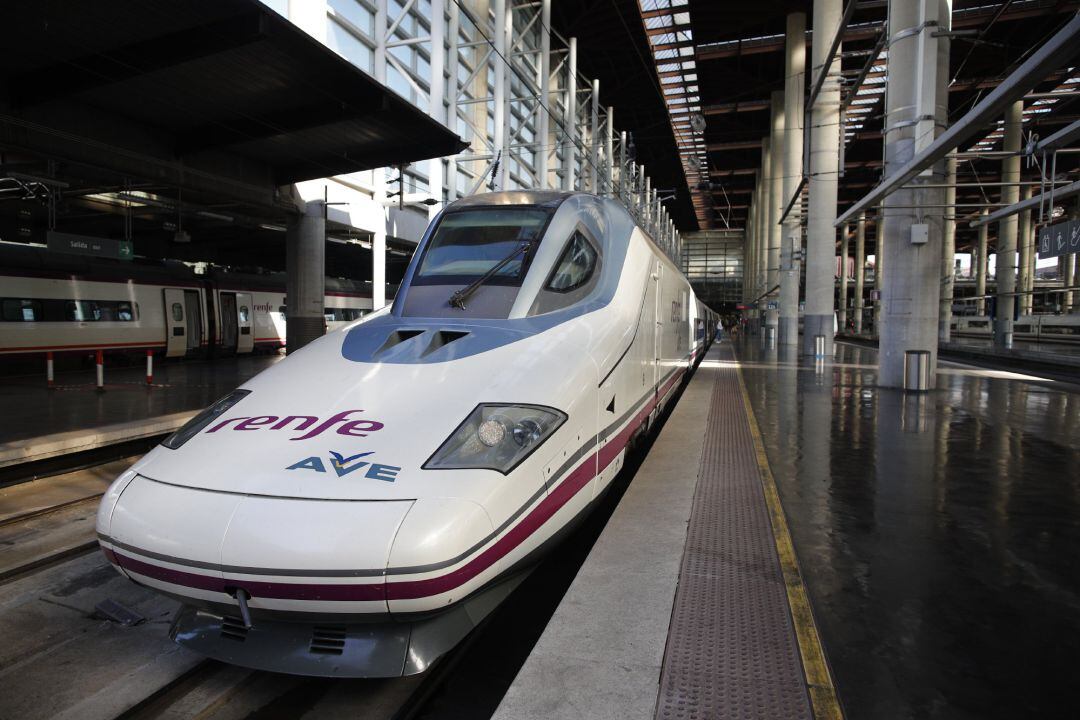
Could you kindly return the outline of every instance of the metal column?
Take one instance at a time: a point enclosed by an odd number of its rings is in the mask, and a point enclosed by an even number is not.
[[[373,202],[377,205],[378,219],[372,238],[372,309],[377,310],[386,305],[386,234],[387,220],[386,193],[386,173],[384,168],[377,168],[372,171],[373,175]],[[377,40],[373,61],[374,78],[381,83],[386,84],[387,63],[386,56],[387,31],[389,23],[387,7],[387,0],[376,0],[375,24],[373,31]]]
[[[865,213],[859,213],[856,232],[856,243],[855,258],[853,270],[854,274],[854,283],[853,322],[855,335],[861,334],[863,330],[865,270],[866,263],[865,244],[866,218]]]
[[[847,314],[848,278],[849,236],[850,226],[846,225],[841,227],[840,240],[839,269],[839,300],[835,307],[840,332],[846,332],[847,324]],[[830,332],[822,332],[820,325],[820,320],[816,321],[817,327],[811,328],[810,311],[810,290],[811,284],[809,279],[810,263],[808,258],[808,269],[806,311],[804,323],[804,336],[812,338],[811,331],[815,331],[815,334],[824,334],[827,338],[833,334]],[[828,341],[826,341],[827,354],[832,354],[828,349]],[[806,343],[804,341],[804,354],[808,354],[805,350]],[[829,228],[833,229],[830,222]]]
[[[499,169],[498,190],[509,190],[510,174],[510,146],[511,142],[510,121],[510,99],[512,94],[507,76],[507,63],[501,58],[510,58],[508,48],[512,47],[512,33],[513,15],[510,5],[510,0],[493,0],[494,10],[495,73],[494,84],[494,135],[493,144],[496,152],[501,151],[501,161]]]
[[[590,168],[589,172],[590,184],[590,193],[601,194],[599,150],[600,146],[599,101],[599,80],[595,79],[592,82],[591,100],[590,135]]]
[[[948,186],[945,190],[945,213],[942,251],[938,342],[949,342],[951,337],[951,320],[955,273],[954,268],[956,225],[956,210],[954,206],[956,201],[956,181],[957,161],[954,153],[950,153],[946,160],[946,168],[945,181]]]
[[[609,190],[611,197],[616,198],[617,194],[615,190],[615,163],[613,143],[614,137],[614,129],[613,125],[614,107],[608,106],[606,116],[605,144],[606,168],[606,176],[605,195]]]
[[[568,73],[565,110],[565,124],[567,131],[567,152],[562,170],[562,190],[567,191],[575,190],[575,168],[577,156],[578,129],[577,106],[577,40],[575,36],[568,39]]]
[[[762,140],[762,167],[761,192],[762,202],[759,223],[759,232],[758,236],[759,250],[757,257],[757,297],[761,297],[769,288],[768,283],[769,235],[769,220],[771,216],[772,196],[772,144],[770,136]]]
[[[905,354],[911,351],[928,352],[931,375],[925,386],[934,387],[933,373],[937,363],[940,279],[943,227],[942,193],[940,188],[919,186],[944,184],[944,162],[943,158],[883,200],[883,257],[886,270],[879,334],[879,384],[884,387],[905,387]],[[951,28],[951,0],[888,0],[889,59],[885,122],[885,165],[883,174],[887,177],[909,163],[920,152],[930,145],[947,124],[949,55],[948,33]]]
[[[988,259],[988,225],[984,224],[978,228],[978,240],[974,260],[976,264],[975,273],[976,284],[975,289],[977,315],[986,315],[986,304],[985,300]],[[986,209],[982,212],[986,215]]]
[[[803,13],[790,13],[786,22],[784,116],[784,146],[781,214],[799,187],[803,172],[803,137],[806,48],[805,39],[807,16]],[[798,318],[801,263],[796,256],[801,250],[801,205],[797,200],[784,220],[781,231],[781,254],[778,340],[783,345],[794,345],[798,343]],[[830,320],[830,332],[826,333],[827,346],[832,337]]]
[[[770,294],[771,302],[778,306],[778,297],[773,290],[779,283],[781,232],[779,221],[784,205],[783,193],[784,95],[783,91],[773,91],[771,98],[771,108],[770,199],[768,223],[768,248],[766,289]],[[779,308],[766,310],[766,325],[773,327],[778,326]]]
[[[537,116],[537,149],[536,153],[538,186],[542,189],[549,187],[548,170],[549,149],[545,146],[549,141],[550,91],[551,37],[550,33],[551,21],[551,0],[541,0],[539,33],[540,37],[539,87],[540,93]]]
[[[446,22],[445,17],[445,0],[432,0],[430,40],[431,68],[428,111],[430,116],[448,127],[453,127],[447,116],[446,100],[446,88],[444,71],[446,58],[445,45]],[[443,196],[443,158],[437,157],[428,160],[428,169],[429,195],[439,203],[428,206],[428,214],[429,220],[434,218],[441,209]]]
[[[322,201],[307,202],[304,213],[289,216],[286,237],[286,344],[287,352],[291,354],[325,333],[324,301],[325,295],[325,205]]]
[[[883,229],[884,222],[883,217],[883,208],[879,203],[875,219],[875,235],[874,248],[875,259],[873,288],[877,296],[874,301],[872,310],[873,316],[873,336],[879,336],[882,321],[881,312],[883,303],[882,295],[885,273],[885,261],[884,257],[885,239]]]
[[[831,64],[810,112],[810,132],[806,258],[806,280],[803,355],[814,354],[814,336],[824,335],[826,339],[826,355],[831,357],[832,351],[836,250],[836,228],[832,225],[836,218],[838,186],[840,75],[840,61],[837,57]],[[811,45],[812,62],[811,83],[817,83],[828,57],[830,35],[839,30],[841,15],[841,0],[815,0],[813,6],[813,28],[823,41]],[[841,231],[841,274],[839,304],[839,323],[841,332],[846,331],[847,311],[847,268],[848,226]]]

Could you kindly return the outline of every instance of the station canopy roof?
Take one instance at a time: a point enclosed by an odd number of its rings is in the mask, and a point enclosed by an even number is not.
[[[88,167],[101,171],[99,182],[138,181],[209,194],[205,201],[225,198],[256,207],[273,207],[279,185],[459,153],[464,144],[455,134],[257,0],[98,0],[94,2],[18,0],[5,3],[5,61],[0,69],[0,146],[5,170],[42,160],[53,162],[54,173],[88,178]]]

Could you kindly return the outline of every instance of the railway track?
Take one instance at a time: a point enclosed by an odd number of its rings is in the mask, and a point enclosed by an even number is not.
[[[401,678],[375,679],[337,679],[291,676],[246,669],[211,660],[204,660],[117,716],[113,720],[147,720],[163,718],[197,718],[201,720],[223,720],[227,718],[258,718],[262,719],[312,717],[362,717],[366,720],[410,720],[417,717],[482,631],[481,627],[456,648],[421,675]]]
[[[139,457],[130,453],[131,444],[125,443],[94,454],[79,453],[71,457],[50,459],[47,469],[36,463],[6,469],[6,482],[0,490],[0,544],[8,548],[0,558],[0,586],[93,551],[97,548],[93,526],[98,502],[111,481]]]

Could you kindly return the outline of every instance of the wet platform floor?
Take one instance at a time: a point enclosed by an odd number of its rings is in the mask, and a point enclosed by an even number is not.
[[[1021,379],[1017,374],[945,364],[938,375],[938,389],[921,397],[876,387],[876,350],[840,343],[833,361],[820,364],[766,348],[753,336],[736,345],[742,372],[764,441],[846,717],[935,718],[1074,717],[1080,632],[1080,403],[1075,386]]]

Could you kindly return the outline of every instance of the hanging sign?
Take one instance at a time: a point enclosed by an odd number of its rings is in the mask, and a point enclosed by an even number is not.
[[[1048,258],[1068,254],[1080,252],[1080,220],[1072,220],[1065,222],[1043,227],[1039,230],[1038,239],[1038,258]]]

